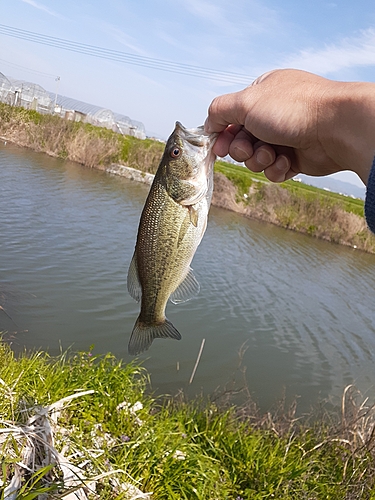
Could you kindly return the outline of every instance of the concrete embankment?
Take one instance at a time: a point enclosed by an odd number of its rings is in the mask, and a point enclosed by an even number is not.
[[[142,172],[133,168],[118,164],[113,164],[104,168],[106,172],[128,178],[129,179],[151,185],[154,178],[154,174]]]
[[[242,167],[218,161],[215,166],[213,205],[240,213],[247,217],[256,219],[319,238],[375,253],[375,238],[368,229],[363,216],[363,201],[346,199],[336,193],[328,193],[306,186],[297,186],[291,180],[279,185],[267,182],[262,174],[255,174]],[[115,174],[125,176],[140,182],[150,183],[158,167],[165,145],[152,139],[141,140],[128,136],[122,136],[106,129],[97,128],[87,124],[70,122],[55,116],[40,115],[34,111],[13,107],[0,103],[0,136],[6,141],[60,158],[77,162],[87,167],[100,169]]]
[[[221,172],[214,172],[214,190],[212,200],[212,205],[239,213],[247,217],[266,222],[332,242],[373,253],[375,252],[375,239],[368,229],[363,216],[348,212],[338,205],[333,204],[332,200],[321,198],[316,195],[308,200],[299,194],[295,194],[281,186],[270,183],[254,181],[242,196],[237,186]],[[152,183],[154,175],[133,168],[118,164],[102,167],[107,172],[148,184]]]

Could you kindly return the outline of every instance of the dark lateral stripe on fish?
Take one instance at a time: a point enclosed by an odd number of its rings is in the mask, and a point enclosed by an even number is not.
[[[170,338],[178,340],[182,338],[180,334],[170,321],[166,319],[165,322],[159,325],[143,325],[138,318],[133,330],[128,346],[128,353],[131,355],[138,355],[149,348],[155,338]]]

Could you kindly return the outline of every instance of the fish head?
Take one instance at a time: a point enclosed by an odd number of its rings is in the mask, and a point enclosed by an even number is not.
[[[165,177],[167,190],[170,196],[178,203],[185,205],[193,205],[202,199],[212,187],[213,167],[216,157],[216,155],[211,151],[218,134],[205,134],[203,126],[192,129],[186,129],[180,122],[176,122],[175,128],[167,142],[162,163],[165,167]]]

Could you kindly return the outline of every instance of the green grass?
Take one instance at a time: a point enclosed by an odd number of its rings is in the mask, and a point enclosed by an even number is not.
[[[247,194],[254,181],[260,180],[260,174],[251,173],[248,169],[222,161],[216,161],[215,166],[215,171],[224,174],[237,188],[238,194],[241,198],[245,193]]]
[[[369,252],[375,253],[375,238],[368,229],[364,220],[363,201],[327,191],[301,183],[290,181],[278,185],[270,183],[262,173],[253,173],[244,167],[218,160],[215,165],[215,171],[224,175],[235,186],[236,191],[222,189],[214,199],[215,205],[229,207],[249,217],[255,218],[319,238],[353,247]],[[91,168],[105,169],[114,162],[146,172],[155,173],[157,169],[164,150],[164,144],[150,139],[142,140],[129,136],[123,136],[110,130],[83,123],[64,120],[56,116],[42,115],[34,111],[0,104],[0,135],[9,140],[37,151],[43,151],[60,158],[74,161]]]
[[[100,498],[128,498],[125,493],[115,489],[113,481],[114,476],[120,483],[129,482],[145,492],[153,492],[153,499],[295,499],[340,499],[375,498],[374,479],[374,458],[371,451],[372,436],[363,446],[354,445],[353,428],[345,430],[342,423],[328,426],[321,420],[310,426],[290,420],[265,418],[252,411],[250,406],[221,408],[208,401],[188,402],[167,397],[158,401],[151,396],[147,372],[136,363],[124,364],[109,354],[103,357],[95,356],[90,352],[74,353],[53,358],[42,352],[16,357],[7,345],[0,343],[0,413],[2,421],[25,422],[25,407],[31,415],[36,404],[46,406],[78,391],[95,390],[93,394],[80,397],[70,402],[61,413],[55,435],[55,446],[60,450],[65,447],[66,455],[74,455],[76,464],[88,461],[85,470],[88,477],[112,473],[98,481],[97,488]],[[20,459],[21,447],[9,442],[2,446],[2,479],[7,485],[16,461]],[[48,471],[42,470],[39,477],[24,477],[24,498],[32,498],[31,493],[49,487],[61,488],[61,480],[51,484],[47,482]],[[118,405],[125,401],[129,404],[118,410]],[[113,470],[123,471],[112,475]],[[370,435],[371,425],[367,420]]]
[[[328,192],[322,189],[302,183],[296,182],[291,180],[282,184],[283,187],[292,193],[302,196],[308,199],[312,199],[318,197],[334,204],[338,204],[346,211],[364,217],[364,204],[363,200],[339,194],[332,191]]]
[[[317,187],[302,183],[290,180],[278,185],[282,188],[287,190],[294,195],[302,197],[307,200],[313,200],[318,197],[326,202],[333,204],[339,204],[345,211],[350,212],[363,217],[364,213],[364,205],[363,200],[353,198],[333,192],[329,192]],[[215,164],[215,171],[222,173],[238,188],[238,194],[242,197],[247,192],[254,182],[269,183],[268,179],[261,173],[255,173],[242,166],[218,160]]]

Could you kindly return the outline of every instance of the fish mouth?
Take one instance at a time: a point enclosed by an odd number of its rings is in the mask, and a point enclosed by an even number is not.
[[[214,144],[218,135],[218,133],[207,134],[204,130],[204,125],[195,128],[189,129],[185,128],[178,120],[175,125],[175,131],[182,139],[186,141],[193,146],[200,147],[205,147],[209,152]]]
[[[213,168],[216,156],[212,149],[219,134],[215,133],[209,134],[204,131],[204,126],[202,126],[190,129],[185,128],[179,121],[177,121],[172,136],[178,137],[180,142],[182,142],[184,151],[187,155],[193,158],[195,163],[201,166],[199,170],[207,179],[211,179],[213,176]]]

